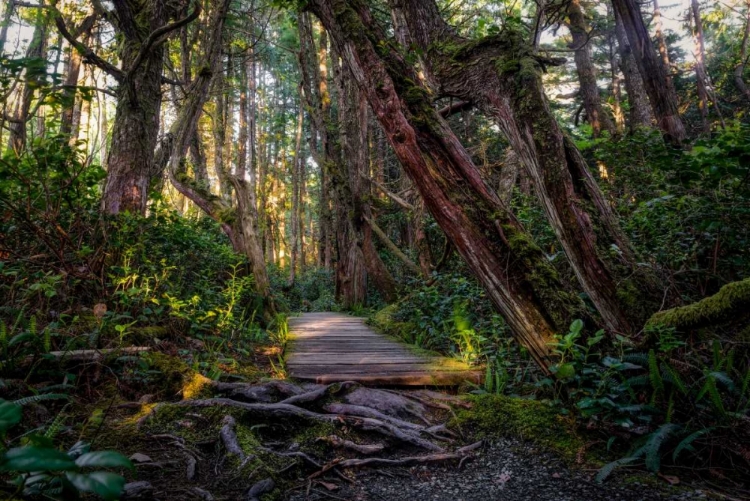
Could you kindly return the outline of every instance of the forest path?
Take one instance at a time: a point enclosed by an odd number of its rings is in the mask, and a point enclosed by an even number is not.
[[[311,380],[317,383],[327,383],[343,381],[355,381],[363,384],[390,386],[450,386],[457,385],[467,380],[477,382],[481,376],[479,372],[470,370],[468,365],[454,359],[418,354],[404,345],[374,331],[364,323],[364,319],[343,314],[326,312],[322,313],[308,313],[289,319],[290,341],[287,347],[286,365],[289,376],[302,380]]]

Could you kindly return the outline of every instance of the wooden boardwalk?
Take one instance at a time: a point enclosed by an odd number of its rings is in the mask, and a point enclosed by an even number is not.
[[[286,353],[286,365],[288,374],[293,378],[324,383],[343,381],[355,381],[365,384],[403,386],[452,386],[467,380],[478,382],[481,372],[472,371],[463,362],[441,357],[429,357],[416,354],[405,345],[377,333],[364,324],[364,319],[337,313],[307,313],[289,319],[290,339]]]

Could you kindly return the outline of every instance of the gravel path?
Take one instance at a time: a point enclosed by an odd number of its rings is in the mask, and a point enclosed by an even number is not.
[[[707,499],[706,495],[699,491],[680,489],[657,488],[637,483],[624,484],[614,479],[600,485],[592,481],[595,472],[570,470],[554,456],[520,440],[502,439],[487,445],[460,469],[454,464],[447,464],[358,471],[355,484],[348,484],[333,476],[325,480],[329,487],[338,486],[333,491],[320,484],[314,484],[308,497],[304,492],[290,493],[286,499],[293,501],[349,500],[354,501],[527,501],[615,501]]]

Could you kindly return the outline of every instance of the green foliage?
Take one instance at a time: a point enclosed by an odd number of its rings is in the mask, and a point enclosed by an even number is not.
[[[50,436],[45,436],[33,435],[27,436],[27,444],[5,450],[0,455],[0,472],[16,475],[12,482],[24,496],[43,496],[50,499],[69,500],[80,499],[80,493],[93,493],[106,500],[115,500],[121,497],[125,481],[121,475],[100,469],[125,468],[132,469],[133,465],[124,455],[113,451],[90,451],[90,446],[82,442],[78,442],[65,453],[54,447]],[[0,436],[5,437],[8,430],[20,422],[22,413],[20,404],[0,400]]]
[[[659,471],[663,458],[671,451],[670,461],[693,462],[701,460],[698,450],[690,444],[701,442],[705,448],[722,436],[739,443],[748,440],[744,428],[731,426],[732,421],[745,419],[750,411],[750,402],[746,395],[738,390],[746,377],[747,361],[740,367],[735,366],[734,349],[723,349],[718,341],[710,344],[713,355],[708,363],[688,350],[684,343],[666,342],[661,350],[652,349],[645,353],[638,352],[623,338],[613,346],[605,346],[601,330],[583,342],[583,323],[575,321],[567,335],[558,337],[552,347],[559,361],[550,368],[555,377],[544,379],[539,383],[541,389],[552,389],[553,402],[570,409],[590,430],[599,428],[607,434],[612,424],[640,435],[628,454],[602,468],[598,477],[602,481],[617,467],[642,461],[650,471]],[[605,355],[604,350],[619,356]]]
[[[391,310],[391,323],[402,326],[389,333],[400,336],[406,341],[419,347],[452,355],[469,362],[480,362],[486,355],[497,352],[507,342],[507,328],[501,317],[495,313],[483,289],[473,280],[456,273],[436,277],[432,285],[421,284]]]

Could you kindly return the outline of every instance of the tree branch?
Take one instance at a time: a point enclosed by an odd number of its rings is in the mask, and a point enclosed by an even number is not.
[[[398,205],[407,210],[413,211],[415,207],[400,197],[396,195],[389,191],[386,187],[374,180],[369,177],[364,173],[360,173],[360,176],[375,186],[385,194],[389,198],[398,204]]]
[[[385,246],[399,258],[409,270],[420,276],[423,276],[420,268],[394,244],[377,224],[370,218],[364,217],[365,220]]]
[[[200,3],[196,1],[194,5],[194,9],[188,16],[173,23],[161,27],[153,31],[142,44],[141,48],[132,65],[128,70],[128,75],[134,73],[140,66],[149,50],[155,45],[163,42],[165,37],[171,32],[176,30],[198,18],[202,10]]]
[[[71,34],[66,25],[63,17],[61,13],[53,3],[49,7],[53,14],[56,27],[63,37],[82,55],[84,62],[94,64],[115,78],[118,82],[122,82],[125,77],[125,73],[121,70],[99,56],[90,48],[79,41]]]

